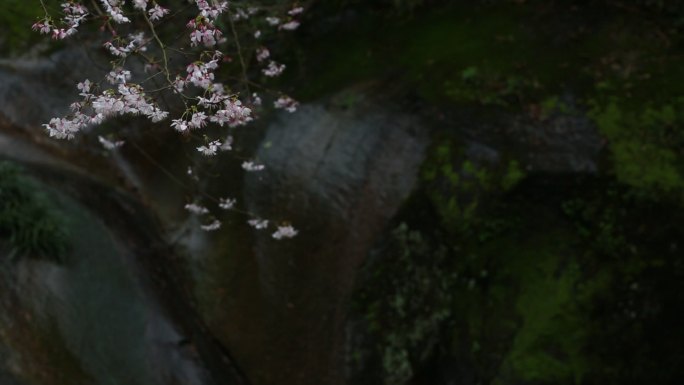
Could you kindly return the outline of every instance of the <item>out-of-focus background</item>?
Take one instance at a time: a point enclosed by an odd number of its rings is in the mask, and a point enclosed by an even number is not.
[[[42,12],[38,0],[3,0],[0,15],[0,364],[0,385],[120,384],[402,385],[676,384],[684,377],[684,130],[684,2],[660,0],[392,0],[308,1],[301,28],[271,46],[288,68],[285,76],[272,85],[302,102],[296,114],[264,112],[258,121],[236,133],[236,153],[264,162],[265,172],[244,174],[237,159],[226,155],[200,169],[202,183],[195,183],[184,171],[200,157],[168,124],[152,125],[140,119],[118,119],[68,142],[50,139],[40,125],[67,112],[77,81],[103,73],[108,65],[98,48],[74,41],[53,43],[29,30]],[[207,234],[182,207],[199,193],[236,197],[241,208],[265,217],[286,218],[300,230],[296,238],[278,242],[246,225],[244,214],[225,212],[221,230]],[[117,151],[103,150],[96,139],[105,132],[127,140]]]

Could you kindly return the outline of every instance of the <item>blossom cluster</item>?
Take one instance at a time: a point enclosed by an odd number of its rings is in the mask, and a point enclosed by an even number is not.
[[[84,80],[77,84],[80,99],[72,104],[69,116],[53,118],[44,126],[50,136],[57,139],[72,139],[109,119],[125,115],[145,117],[155,124],[169,119],[169,127],[189,138],[203,137],[203,143],[194,147],[203,156],[211,157],[232,149],[233,139],[230,131],[248,124],[256,118],[256,111],[262,107],[262,97],[249,89],[263,80],[279,76],[286,70],[286,65],[276,61],[264,42],[273,40],[263,38],[267,34],[276,34],[297,30],[304,7],[285,4],[261,8],[252,6],[244,8],[221,0],[187,0],[195,5],[190,13],[185,9],[172,10],[170,4],[160,0],[68,0],[61,3],[61,16],[54,20],[41,0],[46,16],[34,24],[31,29],[60,40],[73,36],[88,21],[100,23],[100,34],[110,34],[101,46],[112,58],[112,69],[99,81]],[[273,93],[273,107],[290,112],[296,112],[298,102],[286,95],[272,92],[263,87],[266,93]],[[186,37],[170,43],[163,41],[161,30],[184,24]],[[126,143],[115,135],[97,135],[99,143],[107,150],[115,150]],[[289,225],[277,226],[272,238],[281,239],[295,236],[298,232]],[[166,102],[159,104],[162,95],[177,97],[186,106],[184,110],[176,111]],[[184,207],[194,215],[210,215],[209,209],[194,202]],[[253,159],[242,162],[242,169],[249,172],[260,171],[266,167]],[[225,62],[240,63],[241,73],[230,77],[222,67]],[[254,217],[247,222],[256,229],[269,228],[270,221]],[[221,229],[221,222],[214,218],[200,227],[207,232]],[[219,209],[235,209],[235,200],[224,198],[218,200]],[[208,126],[230,130],[217,138],[208,137]],[[136,72],[138,67],[131,64],[133,57],[144,63],[145,75]],[[185,64],[178,66],[178,52],[186,60]],[[252,63],[258,67],[250,71],[246,63]],[[187,17],[182,24],[176,19]],[[231,83],[225,79],[236,79]]]
[[[276,225],[276,229],[271,235],[272,238],[279,240],[295,237],[299,232],[289,224]],[[193,215],[202,216],[210,215],[210,210],[206,207],[196,202],[185,204],[185,209]],[[257,230],[261,230],[268,229],[271,223],[269,220],[260,218],[252,218],[247,221],[247,224]],[[215,218],[211,218],[208,222],[200,226],[203,231],[215,231],[220,229],[222,225],[221,221]],[[219,198],[218,207],[224,210],[232,210],[236,203],[236,199],[226,198]]]
[[[160,122],[168,117],[168,112],[161,109],[147,96],[140,85],[128,82],[131,76],[129,71],[118,68],[106,74],[106,80],[117,88],[108,88],[97,95],[91,93],[93,84],[89,79],[77,84],[77,86],[83,99],[79,102],[72,103],[71,108],[73,112],[70,117],[62,118],[53,118],[49,123],[44,125],[50,136],[60,139],[71,139],[84,128],[94,124],[99,124],[108,118],[127,114],[134,115],[143,115],[147,117],[153,122]]]
[[[85,20],[89,14],[87,8],[80,4],[71,2],[66,2],[61,4],[63,16],[59,22],[54,22],[51,18],[46,15],[44,19],[33,24],[32,29],[43,34],[51,34],[53,39],[63,39],[76,33],[79,26]]]

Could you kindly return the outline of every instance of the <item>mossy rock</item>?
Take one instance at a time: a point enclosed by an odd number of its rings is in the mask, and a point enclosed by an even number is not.
[[[400,233],[414,243],[395,243],[394,253],[385,260],[375,259],[372,279],[364,284],[361,310],[372,320],[376,361],[368,351],[359,358],[367,365],[394,368],[410,375],[413,384],[438,384],[460,379],[483,384],[638,384],[653,378],[653,383],[666,384],[680,376],[683,334],[673,329],[664,332],[657,324],[677,324],[679,305],[673,295],[684,286],[684,266],[677,256],[682,232],[672,225],[683,221],[684,211],[674,203],[654,201],[626,185],[596,178],[577,177],[576,181],[534,176],[522,182],[507,195],[494,197],[500,204],[486,204],[487,210],[478,211],[471,231],[454,236],[438,221],[440,206],[431,204],[428,196],[417,194],[401,218],[408,222],[395,230],[394,240]],[[444,316],[435,320],[429,331],[410,343],[400,343],[421,320],[426,308]],[[414,282],[416,266],[433,266],[431,283]],[[507,223],[483,238],[477,233],[488,230],[488,223]],[[440,287],[447,287],[448,296],[424,295]],[[435,298],[445,299],[439,307],[429,306]],[[397,304],[413,303],[413,310],[407,311]],[[390,309],[404,309],[404,313],[388,316]],[[392,359],[380,359],[387,351],[395,352]],[[660,362],[658,348],[670,359]],[[384,377],[386,383],[398,383],[394,377]],[[390,299],[401,292],[399,303]]]
[[[21,168],[10,162],[4,161],[0,163],[0,236],[6,240],[12,249],[11,253],[17,255],[27,255],[45,258],[62,262],[69,248],[69,235],[64,217],[40,191],[42,186],[24,174]]]
[[[684,144],[684,115],[681,111],[684,106],[684,98],[674,98],[660,104],[647,103],[638,107],[616,97],[610,96],[601,101],[594,100],[590,115],[595,121],[600,131],[607,139],[612,157],[612,167],[617,179],[647,194],[662,194],[684,198],[684,157],[681,153],[681,149]]]

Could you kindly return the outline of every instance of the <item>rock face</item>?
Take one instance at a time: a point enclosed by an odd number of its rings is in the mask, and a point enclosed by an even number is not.
[[[290,221],[300,232],[295,239],[275,242],[270,233],[247,228],[243,218],[225,217],[223,231],[211,235],[198,231],[197,217],[176,232],[189,255],[188,270],[171,272],[164,266],[157,273],[142,238],[132,245],[121,237],[121,227],[111,209],[94,214],[61,186],[54,192],[81,230],[74,264],[63,266],[29,260],[6,266],[12,279],[6,281],[8,296],[4,314],[28,314],[29,319],[3,319],[17,328],[16,337],[42,333],[42,341],[18,340],[0,350],[12,365],[0,370],[0,378],[30,384],[51,376],[13,357],[28,357],[36,353],[16,351],[16,344],[48,350],[69,358],[61,363],[73,369],[68,379],[76,383],[114,378],[121,383],[162,384],[177,382],[192,384],[210,383],[218,377],[239,378],[225,362],[231,362],[224,345],[255,385],[320,383],[336,385],[345,383],[349,302],[361,264],[384,236],[402,204],[413,191],[430,139],[430,130],[421,119],[355,90],[325,101],[303,105],[296,114],[280,114],[266,127],[253,156],[266,165],[266,171],[244,175],[235,167],[222,171],[223,179],[239,181],[231,189],[251,214],[279,221]],[[465,140],[465,156],[476,164],[497,164],[512,153],[533,170],[556,172],[595,172],[600,140],[586,119],[579,117],[554,117],[539,122],[515,119],[502,125],[466,124],[458,128]],[[81,51],[74,49],[55,54],[51,60],[0,63],[0,116],[12,127],[38,131],[40,124],[65,112],[74,84],[94,69]],[[160,177],[152,164],[145,165],[124,150],[113,158],[126,178],[137,175],[145,183],[132,183],[168,223],[184,216],[178,209],[189,192]],[[100,174],[104,167],[97,168],[73,154],[57,159],[9,136],[0,136],[0,153],[26,164],[57,167],[70,178],[80,179],[90,170]],[[178,156],[166,145],[153,155],[162,163]],[[165,284],[174,287],[183,299],[159,298]],[[30,320],[35,317],[47,319],[35,331]],[[181,293],[186,283],[194,283],[192,296]],[[194,300],[199,304],[199,317],[191,314]],[[127,231],[146,233],[142,226],[131,226]],[[26,372],[43,373],[41,378],[26,378]],[[98,199],[93,205],[111,205]],[[177,159],[179,170],[186,159]],[[139,257],[148,261],[140,266]]]
[[[0,268],[3,278],[0,284],[0,353],[5,356],[0,373],[7,372],[25,384],[95,383],[160,384],[179,382],[197,385],[211,383],[198,357],[180,342],[187,339],[182,328],[170,318],[150,284],[150,277],[137,261],[140,256],[150,252],[136,247],[115,228],[110,227],[115,220],[100,217],[74,198],[84,198],[89,194],[78,175],[71,180],[62,174],[58,177],[67,189],[61,191],[35,181],[35,186],[64,219],[71,238],[71,247],[63,262],[59,263],[29,255],[9,259],[9,249],[1,251]],[[134,233],[145,233],[141,229],[133,230],[136,225],[129,222]]]
[[[65,182],[50,191],[74,220],[78,237],[71,264],[60,266],[45,261],[25,260],[3,266],[10,279],[1,282],[2,315],[0,325],[13,338],[0,339],[1,382],[26,384],[43,383],[55,373],[46,362],[56,362],[72,369],[61,378],[76,383],[104,383],[110,379],[123,384],[203,384],[234,376],[224,345],[255,385],[318,383],[336,385],[345,383],[349,302],[361,264],[384,238],[403,203],[413,191],[430,142],[430,130],[422,120],[363,93],[347,92],[329,100],[303,105],[296,114],[280,114],[265,129],[254,156],[267,170],[245,175],[236,166],[221,171],[222,178],[236,182],[231,191],[250,213],[282,223],[291,222],[300,232],[293,240],[274,241],[269,233],[248,228],[243,217],[225,215],[222,231],[210,235],[198,230],[198,218],[192,218],[174,234],[187,248],[187,270],[175,271],[152,260],[161,253],[145,244],[150,238],[163,244],[164,233],[147,238],[145,224],[122,224],[116,210],[127,211],[126,218],[135,218],[145,208],[108,202],[111,196],[93,200],[99,189],[80,195],[66,185],[77,182],[89,171],[102,172],[73,154],[58,159],[0,133],[0,154],[26,164],[59,168]],[[558,173],[595,173],[601,142],[592,125],[583,116],[555,116],[533,120],[517,116],[502,123],[494,119],[458,122],[458,136],[464,139],[465,158],[476,165],[500,165],[513,156],[528,170]],[[79,48],[56,53],[50,60],[0,62],[0,117],[14,128],[40,131],[39,125],[65,112],[75,90],[73,85],[94,70],[92,63]],[[185,216],[180,201],[195,198],[194,193],[170,182],[151,164],[144,165],[125,148],[113,158],[129,180],[136,175],[143,182],[131,183],[169,223]],[[187,160],[176,153],[182,144],[172,132],[176,148],[165,141],[154,155],[161,164],[174,158],[177,170],[185,170]],[[134,243],[123,237],[121,229],[139,234]],[[195,284],[191,296],[183,289],[188,282]],[[48,351],[51,355],[37,357],[38,351]],[[105,211],[93,210],[95,206],[109,206]],[[196,300],[200,316],[193,312]]]
[[[38,129],[42,123],[46,123],[52,118],[68,113],[70,103],[77,100],[78,92],[75,87],[77,83],[87,78],[95,79],[102,77],[103,70],[108,67],[106,60],[102,61],[100,66],[97,59],[87,54],[86,47],[72,47],[68,49],[58,51],[46,58],[24,59],[0,59],[0,114],[14,126],[31,129]]]
[[[471,143],[494,149],[501,153],[506,153],[519,160],[527,171],[549,173],[578,173],[595,174],[599,173],[600,154],[605,144],[596,127],[586,115],[578,111],[571,102],[572,98],[568,96],[568,105],[573,107],[570,113],[553,113],[543,117],[524,114],[494,113],[488,119],[465,117],[455,117],[455,122],[460,125],[459,129]],[[478,154],[479,157],[492,158],[487,154]]]
[[[558,173],[568,172],[575,173],[587,173],[596,174],[598,170],[598,156],[603,146],[601,138],[594,125],[586,116],[578,115],[564,115],[562,116],[553,116],[542,121],[528,122],[520,121],[512,125],[508,133],[513,138],[519,142],[519,146],[527,151],[521,157],[527,161],[529,171],[536,171]]]
[[[172,265],[174,251],[166,244],[162,230],[155,221],[153,212],[121,186],[130,186],[130,181],[117,177],[117,165],[92,151],[78,147],[80,141],[52,143],[39,125],[67,112],[69,103],[76,98],[75,83],[93,77],[108,66],[98,67],[97,58],[88,57],[85,47],[72,47],[56,52],[48,58],[0,60],[0,157],[22,165],[44,199],[53,203],[65,218],[73,237],[73,246],[63,265],[27,257],[12,261],[6,256],[14,254],[9,248],[0,248],[2,279],[0,287],[0,378],[4,383],[37,384],[86,383],[105,384],[233,384],[241,381],[224,348],[210,335],[196,314],[183,286],[184,280]]]
[[[55,356],[67,357],[58,364],[72,368],[57,380],[101,383],[108,378],[126,384],[229,383],[240,375],[230,371],[228,353],[208,333],[212,333],[225,345],[255,384],[307,384],[314,378],[323,383],[338,384],[344,382],[345,316],[357,269],[402,202],[411,192],[429,140],[427,128],[415,118],[359,95],[357,103],[344,106],[334,101],[303,106],[297,114],[279,116],[267,128],[255,156],[268,166],[266,172],[251,174],[235,188],[243,193],[246,209],[263,217],[289,219],[301,234],[291,241],[274,242],[269,233],[258,233],[244,225],[227,226],[219,238],[205,238],[186,250],[193,254],[188,263],[192,277],[149,263],[159,245],[148,251],[144,239],[151,230],[120,222],[113,202],[96,191],[78,187],[89,171],[103,171],[66,150],[56,157],[25,141],[14,138],[11,130],[0,136],[0,154],[32,167],[59,170],[56,187],[45,187],[64,209],[77,229],[77,241],[67,266],[29,259],[3,266],[10,279],[4,281],[3,325],[17,328],[0,350],[9,364],[0,370],[0,375],[28,384],[44,382],[53,374]],[[73,84],[92,70],[92,65],[78,49],[59,52],[50,59],[21,63],[10,61],[1,63],[0,114],[7,128],[40,132],[39,124],[65,112]],[[170,284],[182,293],[182,284],[193,281],[199,287],[194,293],[204,319],[182,314],[192,309],[192,298],[165,298],[158,290]],[[153,197],[155,191],[174,189],[170,194],[186,194],[159,181],[151,186],[140,186],[142,199]],[[139,233],[136,242],[122,238],[122,230]],[[151,171],[129,161],[134,173],[145,175]],[[135,217],[137,208],[124,203],[120,209]],[[216,381],[222,366],[227,379]],[[38,358],[41,348],[53,355]],[[42,335],[39,341],[25,339],[32,335]],[[228,173],[238,179],[242,174],[234,170]],[[41,134],[30,138],[43,143]],[[214,301],[214,309],[207,310],[206,304]],[[32,355],[38,357],[33,367],[30,361]],[[211,330],[201,328],[206,320]]]
[[[371,101],[364,101],[355,107],[347,109],[331,104],[304,105],[296,114],[279,116],[268,128],[256,155],[266,166],[266,171],[249,175],[244,186],[244,198],[250,211],[266,218],[282,218],[291,221],[301,233],[292,240],[276,242],[266,233],[258,233],[253,246],[258,272],[257,278],[265,318],[251,321],[262,325],[258,330],[270,347],[266,356],[242,356],[255,384],[309,384],[314,377],[318,383],[333,384],[343,383],[345,334],[344,329],[349,298],[357,271],[371,247],[413,188],[428,140],[428,130],[417,119],[384,107]],[[233,345],[236,354],[241,355],[240,347]]]

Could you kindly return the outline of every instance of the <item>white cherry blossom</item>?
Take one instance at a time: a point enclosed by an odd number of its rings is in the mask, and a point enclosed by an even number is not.
[[[186,210],[193,214],[198,215],[208,214],[209,210],[205,207],[195,203],[189,203],[184,206]]]
[[[300,24],[298,21],[294,20],[281,24],[278,29],[291,31],[298,28]]]
[[[203,146],[197,147],[197,150],[204,155],[208,156],[212,156],[216,155],[222,144],[220,141],[216,140],[209,143],[205,146]]]
[[[241,166],[246,171],[252,172],[256,171],[260,171],[264,169],[265,167],[264,165],[255,163],[256,162],[250,161],[244,161]]]
[[[206,225],[202,225],[199,227],[203,230],[208,232],[215,231],[221,228],[221,223],[219,220],[215,220],[210,223]]]
[[[279,64],[274,61],[270,61],[267,67],[262,70],[263,74],[269,77],[276,77],[282,74],[286,67],[285,64]]]
[[[297,235],[298,231],[293,228],[292,226],[288,225],[284,226],[278,226],[277,229],[272,235],[273,238],[279,240],[287,238],[291,238]]]
[[[233,208],[236,203],[236,199],[226,198],[220,198],[219,201],[219,207],[224,210],[229,210]]]
[[[164,16],[170,12],[169,9],[165,8],[162,7],[157,4],[155,4],[155,6],[148,10],[148,12],[150,20],[155,21],[159,20],[164,17]]]
[[[258,230],[267,228],[268,226],[269,221],[264,219],[260,219],[256,218],[258,219],[252,219],[247,222],[248,224]]]
[[[113,150],[120,147],[124,145],[125,142],[120,140],[118,141],[111,141],[101,136],[98,136],[98,140],[106,150]]]
[[[299,103],[290,97],[288,96],[283,95],[278,98],[274,103],[274,107],[278,109],[283,109],[286,111],[291,113],[296,112]]]

